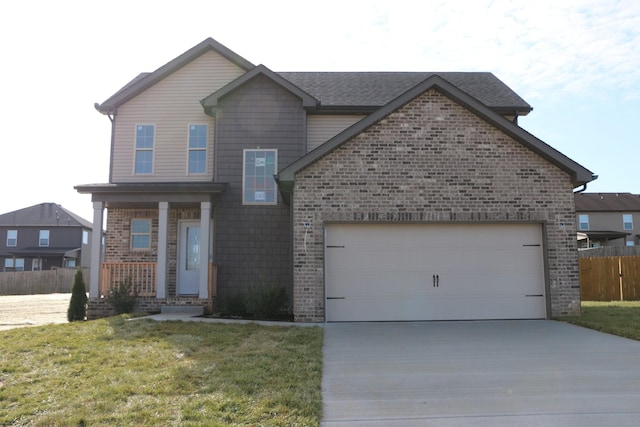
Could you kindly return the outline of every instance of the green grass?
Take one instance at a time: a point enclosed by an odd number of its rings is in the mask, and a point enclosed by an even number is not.
[[[557,319],[581,326],[636,340],[640,340],[640,301],[628,301],[596,302],[582,301],[582,315],[561,317]]]
[[[93,321],[0,331],[0,425],[71,426],[163,425],[197,426],[236,425],[318,425],[321,415],[322,330],[318,328],[284,327],[179,322],[127,321],[123,316]]]

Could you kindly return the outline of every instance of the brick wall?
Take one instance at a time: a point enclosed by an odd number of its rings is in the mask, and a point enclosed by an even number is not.
[[[578,313],[580,308],[579,280],[577,260],[575,214],[571,181],[569,175],[432,88],[364,132],[296,175],[293,203],[294,233],[294,314],[297,321],[324,321],[324,275],[323,224],[327,222],[476,222],[540,222],[544,224],[551,316]],[[308,232],[304,227],[305,222],[312,224]]]
[[[176,306],[193,306],[204,307],[205,314],[210,314],[214,312],[215,298],[207,299],[203,299],[191,297],[172,297],[163,299],[159,299],[152,297],[138,297],[134,311],[138,312],[154,314],[160,312],[163,305]],[[105,298],[92,298],[88,300],[87,319],[92,320],[115,315],[115,311]]]

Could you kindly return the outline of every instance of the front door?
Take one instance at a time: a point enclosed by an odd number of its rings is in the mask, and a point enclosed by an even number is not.
[[[177,274],[178,278],[177,289],[179,295],[199,295],[200,254],[200,221],[185,221],[180,223],[179,234],[178,269]]]

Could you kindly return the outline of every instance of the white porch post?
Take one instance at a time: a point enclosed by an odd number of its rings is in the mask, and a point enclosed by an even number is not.
[[[158,234],[157,266],[157,272],[156,277],[157,281],[156,298],[166,298],[167,247],[168,243],[168,216],[169,202],[159,202]]]
[[[91,248],[90,273],[89,294],[90,298],[99,298],[100,262],[102,258],[102,241],[103,211],[104,207],[103,202],[93,202],[93,207],[94,211],[92,229]]]
[[[201,202],[200,246],[200,264],[199,287],[199,298],[208,298],[208,283],[209,253],[210,241],[209,243],[210,234],[211,212],[211,202]]]

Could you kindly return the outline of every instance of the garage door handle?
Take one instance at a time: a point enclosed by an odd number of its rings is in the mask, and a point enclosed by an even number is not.
[[[345,299],[345,297],[328,297],[325,299],[330,300]]]
[[[439,275],[433,275],[433,287],[439,287]]]

